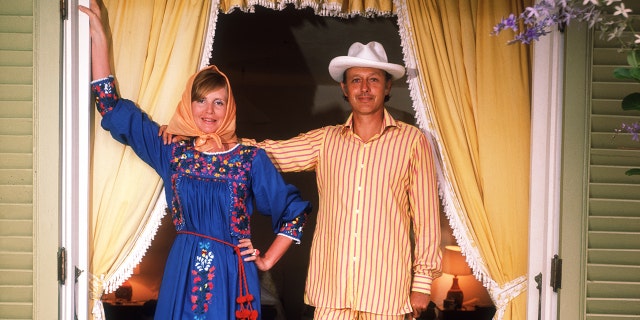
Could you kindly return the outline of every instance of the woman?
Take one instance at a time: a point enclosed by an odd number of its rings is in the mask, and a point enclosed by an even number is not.
[[[235,132],[235,104],[228,78],[214,66],[206,67],[190,78],[167,131],[173,134],[192,137],[186,141],[165,145],[158,133],[158,126],[132,102],[118,96],[109,65],[108,46],[100,17],[100,7],[92,0],[90,8],[80,6],[80,10],[89,16],[92,42],[92,90],[97,98],[96,106],[103,118],[101,124],[117,140],[132,147],[138,156],[155,169],[164,181],[167,200],[177,234],[168,257],[154,319],[260,319],[260,291],[257,270],[269,270],[282,256],[293,242],[299,242],[303,226],[310,208],[309,203],[301,199],[296,188],[285,183],[263,150],[238,144]],[[255,204],[260,212],[271,215],[274,232],[278,234],[268,250],[262,255],[251,246],[249,220]]]

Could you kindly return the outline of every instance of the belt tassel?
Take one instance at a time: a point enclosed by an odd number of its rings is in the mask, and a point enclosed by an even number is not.
[[[250,295],[243,262],[239,247],[231,243],[209,236],[188,231],[178,231],[177,234],[188,234],[212,240],[229,246],[235,251],[238,261],[238,284],[240,291],[236,301],[239,305],[239,309],[235,311],[236,319],[241,320],[255,320],[258,318],[258,314],[257,310],[254,310],[251,303],[254,299],[254,297],[251,293]]]

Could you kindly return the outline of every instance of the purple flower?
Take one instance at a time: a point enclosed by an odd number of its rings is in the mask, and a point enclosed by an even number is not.
[[[513,31],[517,31],[518,27],[516,23],[517,22],[516,18],[514,14],[510,14],[507,18],[503,18],[498,24],[494,26],[492,34],[496,35],[505,29],[512,29]]]
[[[640,122],[636,122],[631,124],[622,123],[620,128],[616,129],[615,128],[615,132],[620,133],[631,133],[632,135],[631,140],[640,142],[640,136],[639,138],[640,128]]]
[[[562,30],[573,21],[587,22],[590,28],[598,27],[602,33],[602,37],[611,40],[617,38],[621,41],[622,48],[635,49],[639,44],[633,39],[629,40],[627,36],[623,36],[623,31],[630,30],[632,34],[631,38],[638,37],[637,33],[629,27],[635,18],[621,0],[608,0],[604,1],[594,0],[540,0],[532,6],[526,8],[518,15],[510,14],[508,18],[503,19],[493,27],[492,35],[497,35],[505,29],[510,29],[517,33],[521,24],[523,31],[519,32],[507,43],[512,44],[517,42],[528,44],[538,40],[542,36],[550,33],[552,27],[556,25]]]

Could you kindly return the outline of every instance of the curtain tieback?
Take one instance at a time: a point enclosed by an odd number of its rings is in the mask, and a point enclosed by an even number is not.
[[[243,262],[239,247],[233,244],[210,236],[188,231],[177,231],[177,234],[187,234],[215,241],[226,245],[230,247],[235,251],[238,261],[238,278],[239,294],[235,301],[239,304],[239,308],[236,312],[236,318],[240,320],[256,320],[258,316],[258,312],[254,310],[251,303],[254,299],[253,295],[250,295]]]

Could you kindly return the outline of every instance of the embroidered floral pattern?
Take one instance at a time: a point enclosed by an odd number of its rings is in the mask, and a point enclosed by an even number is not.
[[[308,214],[307,210],[305,212],[297,217],[293,220],[288,222],[283,223],[280,228],[279,233],[284,234],[291,237],[296,239],[300,239],[303,228],[306,223]]]
[[[213,281],[215,268],[212,264],[214,257],[213,253],[209,251],[211,243],[206,241],[202,241],[198,243],[200,250],[200,254],[195,259],[195,265],[191,272],[194,277],[191,292],[192,311],[195,313],[194,320],[202,320],[206,319],[206,314],[209,308],[209,304],[212,297]]]
[[[114,84],[114,80],[113,76],[109,76],[109,77],[94,81],[91,84],[91,88],[96,100],[96,106],[99,112],[102,116],[111,111],[112,111],[119,97],[118,96],[117,91]]]
[[[247,185],[243,183],[235,183],[230,184],[231,191],[234,195],[231,206],[231,229],[232,233],[237,235],[241,238],[250,238],[250,217],[247,213],[247,208],[245,202],[247,191]]]
[[[229,182],[231,207],[230,211],[231,221],[231,233],[241,238],[250,238],[250,217],[247,211],[246,199],[248,190],[248,182],[252,161],[258,151],[254,147],[238,146],[239,150],[218,154],[207,154],[201,153],[194,149],[192,143],[187,141],[181,141],[174,146],[171,166],[175,173],[172,177],[172,187],[174,191],[174,198],[172,202],[172,217],[177,230],[184,228],[184,221],[176,188],[176,180],[180,173],[203,179],[220,179]]]
[[[179,202],[179,197],[174,196],[171,202],[171,209],[170,211],[172,215],[172,220],[177,232],[178,231],[184,230],[185,226],[185,222],[180,203]],[[176,195],[178,194],[177,189],[177,185],[176,181],[177,179],[177,175],[172,175],[172,181],[171,185],[173,190],[173,194]]]

